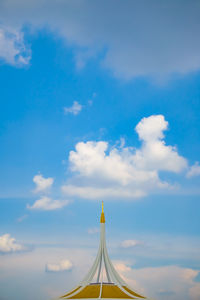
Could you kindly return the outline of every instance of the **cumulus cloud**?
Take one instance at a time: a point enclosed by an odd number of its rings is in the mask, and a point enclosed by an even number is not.
[[[47,263],[46,266],[46,272],[53,272],[70,271],[73,267],[73,265],[71,261],[69,260],[63,260],[58,263]]]
[[[64,113],[66,114],[70,113],[74,115],[78,115],[81,111],[83,107],[83,106],[76,101],[74,101],[72,106],[70,107],[64,107]]]
[[[15,65],[19,66],[28,64],[30,59],[30,51],[26,46],[25,48],[24,40],[24,36],[20,29],[16,28],[8,27],[4,26],[0,26],[0,60],[5,62],[11,65]]]
[[[121,247],[126,248],[131,248],[136,246],[144,244],[140,241],[138,240],[124,240],[123,242],[122,240]]]
[[[30,24],[32,29],[38,30],[44,27],[49,29],[52,33],[63,38],[67,45],[72,44],[75,48],[75,54],[76,64],[80,67],[84,66],[87,60],[98,55],[103,49],[105,53],[101,58],[101,65],[110,69],[115,76],[122,78],[132,78],[138,76],[165,76],[174,73],[184,74],[190,72],[196,71],[200,69],[200,42],[199,38],[200,24],[199,20],[200,8],[199,1],[193,0],[189,1],[175,0],[177,1],[169,0],[164,2],[155,0],[149,1],[142,0],[138,1],[109,0],[77,1],[73,0],[56,2],[52,0],[46,1],[30,0],[28,5],[25,1],[8,0],[1,2],[0,15],[2,22],[10,24],[15,24],[22,28],[24,24]],[[3,43],[3,49],[10,48],[8,44]],[[13,55],[7,60],[12,60]]]
[[[71,196],[76,196],[89,199],[102,198],[127,198],[132,199],[142,197],[151,192],[158,190],[171,188],[169,183],[161,179],[160,174],[161,171],[176,173],[180,173],[187,169],[187,160],[178,154],[176,147],[167,145],[164,140],[164,131],[168,128],[168,124],[163,115],[153,115],[147,118],[143,118],[138,124],[135,129],[142,143],[140,148],[127,147],[123,144],[118,147],[109,147],[108,143],[104,141],[94,142],[96,141],[80,142],[75,146],[75,151],[71,151],[69,155],[70,168],[74,176],[69,183],[61,187],[64,193]],[[79,184],[75,184],[78,180]]]
[[[164,139],[163,141],[164,136],[164,132],[168,127],[168,122],[165,120],[163,115],[153,115],[147,118],[143,118],[136,127],[136,131],[138,134],[140,139],[143,143],[142,149],[136,150],[135,158],[136,164],[142,168],[149,169],[153,169],[173,172],[178,173],[185,169],[187,167],[187,163],[186,159],[179,155],[177,151],[176,147],[166,145]]]
[[[43,210],[47,211],[60,209],[65,206],[69,204],[70,201],[65,199],[54,199],[48,195],[49,192],[51,187],[53,184],[54,180],[52,177],[46,178],[41,175],[42,174],[37,174],[39,175],[34,176],[33,180],[36,185],[34,192],[40,194],[40,198],[35,201],[32,205],[27,204],[27,208],[30,210]]]
[[[27,206],[28,209],[33,210],[46,210],[46,211],[59,209],[69,204],[69,200],[54,200],[51,198],[46,196],[42,196],[42,197],[34,202],[32,206],[28,205]]]
[[[0,237],[0,253],[10,253],[24,250],[24,246],[19,243],[17,243],[15,238],[11,237],[11,235],[9,234],[5,234],[1,236]]]
[[[200,175],[200,167],[199,162],[195,162],[195,164],[189,168],[188,173],[187,171],[186,177],[189,178],[193,177],[198,176]]]
[[[48,178],[42,177],[44,176],[40,174],[33,176],[33,181],[36,185],[36,187],[34,191],[34,192],[38,193],[39,192],[47,192],[51,187],[54,181],[54,179],[50,177]]]

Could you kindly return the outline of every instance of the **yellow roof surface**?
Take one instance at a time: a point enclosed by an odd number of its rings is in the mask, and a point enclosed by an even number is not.
[[[128,295],[120,289],[117,285],[113,284],[102,284],[102,287],[101,298],[106,298],[125,299],[132,299],[141,298],[145,299],[146,298],[136,293],[125,286],[122,287],[126,290],[126,291],[132,295],[132,297]],[[82,299],[95,298],[99,298],[101,285],[101,284],[96,283],[98,284],[92,284],[85,286],[81,291],[81,286],[68,293],[61,297],[61,298],[66,299]],[[72,294],[78,291],[80,288],[80,292],[79,292],[74,295]]]

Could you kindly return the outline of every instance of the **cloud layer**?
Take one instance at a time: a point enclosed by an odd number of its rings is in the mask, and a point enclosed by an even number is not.
[[[167,76],[173,73],[186,74],[200,69],[200,42],[199,38],[200,24],[199,20],[200,8],[199,0],[184,1],[178,0],[159,1],[155,0],[147,2],[145,0],[137,1],[128,0],[125,2],[122,0],[97,1],[97,0],[92,1],[87,0],[83,1],[78,0],[62,1],[56,2],[52,0],[47,1],[31,0],[28,5],[25,0],[9,0],[1,2],[0,9],[0,17],[4,25],[9,26],[16,30],[16,28],[23,28],[24,24],[29,24],[32,30],[39,30],[45,27],[55,35],[60,37],[69,44],[75,47],[74,55],[75,55],[77,67],[83,66],[87,60],[101,53],[101,65],[111,70],[115,76],[128,79],[139,76]],[[10,56],[4,55],[5,61],[13,63],[16,53],[11,51],[14,47],[12,42],[7,41],[2,43],[3,54],[9,48]],[[23,58],[23,47],[19,54]]]
[[[94,142],[96,141],[80,142],[76,145],[75,150],[70,152],[69,159],[71,171],[74,175],[69,184],[64,185],[62,189],[64,193],[70,196],[76,196],[89,199],[102,198],[127,198],[132,199],[142,197],[152,192],[172,188],[169,183],[161,179],[160,172],[180,173],[188,169],[188,165],[187,160],[178,154],[177,150],[174,146],[166,145],[164,138],[164,131],[168,129],[168,124],[163,115],[153,115],[147,118],[143,118],[137,125],[135,129],[142,143],[140,148],[124,147],[109,147],[108,143],[104,141]]]
[[[24,246],[17,242],[16,243],[16,239],[10,236],[12,235],[9,234],[5,234],[1,236],[0,237],[0,253],[10,253],[24,250]]]
[[[144,243],[144,247],[131,249],[129,257],[127,256],[128,250],[122,251],[117,242],[113,244],[112,240],[110,241],[113,246],[108,249],[111,254],[115,256],[117,260],[113,262],[118,272],[133,289],[153,299],[172,300],[199,300],[200,296],[200,282],[198,282],[199,266],[199,237],[185,237],[181,244],[180,236],[167,236],[143,236]],[[63,247],[63,240],[61,236],[61,247],[45,246],[42,241],[42,247],[36,247],[35,251],[23,253],[20,255],[8,255],[0,256],[0,270],[2,270],[5,277],[0,279],[6,284],[1,287],[1,295],[10,299],[15,296],[17,290],[19,299],[38,299],[55,298],[71,289],[75,285],[79,282],[88,271],[92,263],[95,258],[96,252],[94,248],[94,244],[89,247],[84,236],[80,236],[81,246],[77,247],[73,236],[68,236],[66,247]],[[176,260],[182,258],[181,262],[182,268],[171,263],[166,266],[166,258]],[[134,267],[138,259],[138,253],[141,254],[140,258],[147,267]],[[194,258],[193,268],[184,266],[190,264],[190,257]],[[72,262],[72,268],[69,274],[66,269],[70,270],[70,265],[67,261]],[[55,276],[48,276],[48,272],[55,272]],[[149,267],[153,259],[155,266]],[[67,273],[59,274],[56,273],[64,271],[65,268]],[[46,264],[49,270],[44,274]],[[125,254],[127,260],[122,260]],[[15,278],[15,280],[10,280],[10,278]],[[30,283],[34,281],[34,286]],[[6,288],[9,284],[10,289]],[[50,289],[50,294],[47,293]]]

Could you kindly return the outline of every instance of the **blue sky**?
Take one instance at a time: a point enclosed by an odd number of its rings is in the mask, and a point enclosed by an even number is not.
[[[95,256],[98,245],[98,231],[101,200],[105,201],[105,210],[109,253],[121,275],[134,287],[154,299],[195,300],[200,298],[199,272],[200,234],[199,226],[200,140],[200,42],[199,38],[200,22],[200,7],[198,1],[148,1],[105,1],[42,1],[17,1],[9,0],[0,4],[0,78],[1,84],[0,139],[0,287],[3,299],[50,299],[73,287],[81,278],[80,274],[86,273]],[[68,262],[63,271],[63,261]],[[57,271],[50,269],[53,263]]]

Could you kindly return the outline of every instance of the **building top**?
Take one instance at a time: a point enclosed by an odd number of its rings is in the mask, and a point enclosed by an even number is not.
[[[104,205],[102,200],[102,209],[100,221],[101,224],[100,241],[98,252],[95,260],[91,268],[88,273],[79,285],[78,285],[72,290],[59,298],[60,299],[106,299],[113,300],[119,299],[123,300],[130,299],[147,299],[146,297],[135,291],[127,285],[124,281],[116,271],[108,255],[106,244],[105,235],[105,224]]]

